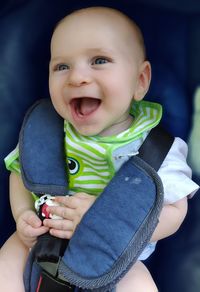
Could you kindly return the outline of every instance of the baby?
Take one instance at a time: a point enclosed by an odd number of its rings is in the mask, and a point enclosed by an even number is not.
[[[69,172],[69,185],[72,196],[66,197],[57,196],[54,201],[61,205],[47,207],[47,211],[61,219],[45,219],[42,224],[34,209],[34,201],[30,192],[25,189],[20,176],[20,168],[18,160],[18,147],[5,159],[8,170],[12,170],[10,178],[10,196],[12,212],[16,221],[17,231],[4,245],[0,254],[1,286],[4,291],[11,291],[20,292],[24,291],[22,276],[25,262],[30,249],[35,243],[38,236],[47,232],[59,238],[70,239],[81,219],[100,194],[119,168],[129,157],[131,153],[136,153],[152,128],[158,124],[162,114],[162,110],[159,104],[142,101],[148,90],[151,79],[151,65],[146,59],[144,41],[140,30],[134,22],[119,11],[104,7],[92,7],[76,11],[67,16],[59,22],[54,31],[51,42],[51,58],[49,68],[49,87],[51,99],[54,107],[58,113],[64,120],[66,152],[66,157],[75,158],[86,168],[83,175],[88,175],[88,179],[84,180],[80,175],[76,176]],[[163,181],[165,202],[159,219],[159,223],[152,236],[151,241],[134,265],[116,286],[116,292],[156,292],[158,290],[144,262],[154,250],[157,241],[176,232],[183,221],[187,212],[187,198],[199,188],[191,179],[191,171],[186,162],[187,146],[180,138],[176,138],[158,173]],[[116,163],[113,158],[115,153],[118,148],[126,150],[124,157],[120,163]],[[102,158],[101,172],[99,166],[100,156]],[[12,283],[8,279],[12,274]]]

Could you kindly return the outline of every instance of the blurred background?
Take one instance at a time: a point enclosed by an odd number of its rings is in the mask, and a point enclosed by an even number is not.
[[[30,105],[39,98],[49,97],[48,88],[48,78],[49,46],[52,31],[57,21],[73,10],[79,8],[90,6],[108,6],[119,9],[135,20],[142,29],[146,43],[148,59],[151,61],[153,74],[151,87],[146,99],[161,102],[164,107],[163,126],[175,136],[179,136],[189,143],[189,163],[193,170],[193,179],[200,184],[200,87],[200,1],[196,0],[167,1],[155,0],[92,1],[42,0],[9,0],[1,1],[0,8],[0,246],[16,228],[10,210],[8,188],[8,180],[9,174],[5,169],[3,159],[17,144],[19,131],[25,113]],[[189,201],[189,210],[185,222],[176,234],[158,243],[158,248],[148,263],[157,284],[161,292],[200,292],[200,192],[198,192],[193,199]]]

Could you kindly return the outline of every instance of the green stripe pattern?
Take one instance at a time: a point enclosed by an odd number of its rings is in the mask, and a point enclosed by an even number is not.
[[[131,127],[120,134],[107,137],[95,136],[82,136],[75,130],[71,124],[66,121],[64,125],[65,135],[65,147],[67,155],[66,163],[68,163],[69,175],[69,185],[71,194],[78,192],[84,191],[90,194],[98,196],[109,182],[116,172],[115,165],[112,154],[114,150],[142,137],[144,134],[159,123],[162,113],[162,109],[160,105],[143,101],[141,102],[134,103],[131,109],[131,113],[134,117],[134,121]]]
[[[8,154],[4,160],[6,167],[6,168],[12,172],[21,173],[19,159],[19,149],[18,144],[15,149],[11,152]]]

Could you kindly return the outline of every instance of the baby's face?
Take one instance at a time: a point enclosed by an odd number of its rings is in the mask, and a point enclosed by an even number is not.
[[[133,98],[138,99],[143,98],[137,96],[137,91],[140,84],[140,72],[143,61],[138,50],[138,45],[130,40],[123,33],[123,29],[119,29],[115,22],[112,24],[111,20],[98,16],[94,13],[90,15],[83,14],[78,16],[72,15],[66,18],[56,29],[52,38],[49,83],[51,99],[58,113],[72,124],[77,131],[83,135],[110,135],[118,133],[122,131],[130,125],[129,109]]]

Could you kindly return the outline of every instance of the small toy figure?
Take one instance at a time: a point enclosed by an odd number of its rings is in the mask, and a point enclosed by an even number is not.
[[[42,221],[45,219],[62,219],[62,217],[58,216],[47,211],[47,207],[52,206],[58,206],[60,205],[56,202],[55,201],[55,197],[54,197],[50,195],[46,194],[42,196],[37,200],[35,202],[35,208],[39,217]]]

